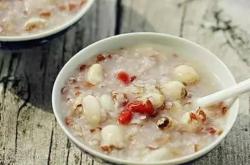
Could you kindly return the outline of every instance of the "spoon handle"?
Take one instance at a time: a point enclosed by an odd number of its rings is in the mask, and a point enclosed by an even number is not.
[[[227,99],[230,98],[238,96],[243,93],[250,91],[250,78],[246,80],[239,83],[238,84],[228,88],[222,90],[204,97],[198,98],[196,101],[196,106],[201,107],[203,107],[211,105]]]

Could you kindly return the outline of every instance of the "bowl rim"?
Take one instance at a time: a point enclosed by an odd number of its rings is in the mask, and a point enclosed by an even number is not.
[[[57,33],[66,29],[78,21],[90,8],[93,4],[95,0],[87,0],[86,4],[70,19],[62,24],[59,25],[41,32],[33,34],[20,36],[1,36],[0,34],[0,42],[14,42],[27,41],[39,39],[45,38],[52,35]]]
[[[232,109],[237,112],[234,113],[233,119],[228,125],[228,129],[223,132],[215,141],[211,143],[207,146],[199,151],[195,153],[191,154],[178,158],[173,159],[154,162],[149,162],[147,163],[143,162],[126,160],[106,155],[84,144],[79,140],[71,133],[67,129],[63,123],[64,121],[60,119],[55,99],[56,95],[56,88],[61,78],[59,77],[63,77],[63,72],[70,64],[73,59],[84,54],[85,51],[105,42],[115,39],[123,37],[132,37],[136,35],[139,36],[155,36],[169,38],[177,40],[181,42],[185,42],[205,52],[214,58],[224,67],[226,72],[228,72],[228,76],[232,79],[232,84],[236,84],[235,78],[232,73],[224,63],[215,55],[207,49],[202,47],[198,44],[186,39],[176,36],[168,34],[152,32],[135,32],[133,33],[127,33],[109,37],[98,41],[86,47],[80,51],[75,55],[63,66],[55,80],[52,92],[52,105],[54,114],[58,123],[70,140],[75,144],[81,149],[92,155],[92,156],[100,158],[109,162],[117,163],[122,164],[145,165],[152,165],[175,164],[179,164],[191,161],[196,159],[204,155],[209,152],[217,146],[226,136],[232,128],[236,120],[239,110],[239,101],[237,98],[232,105],[236,108]]]

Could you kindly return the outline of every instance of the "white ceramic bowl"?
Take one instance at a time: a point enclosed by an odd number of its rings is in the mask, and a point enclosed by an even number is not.
[[[92,5],[94,1],[95,0],[88,0],[85,5],[85,6],[82,7],[73,18],[66,21],[62,24],[53,28],[49,29],[39,33],[29,35],[19,36],[0,36],[0,42],[18,42],[34,40],[45,38],[52,35],[56,34],[65,30],[78,21],[89,9]]]
[[[72,141],[81,149],[91,154],[92,155],[107,161],[121,164],[125,164],[146,165],[146,163],[124,160],[109,156],[102,153],[93,149],[87,145],[80,141],[80,139],[72,134],[70,129],[65,125],[64,120],[65,114],[62,113],[61,95],[60,91],[67,79],[74,73],[78,66],[97,54],[107,51],[140,43],[157,43],[165,45],[171,47],[175,50],[177,54],[183,55],[200,63],[214,74],[218,79],[223,87],[228,87],[236,84],[235,80],[232,74],[226,66],[213,54],[204,48],[194,43],[182,38],[177,37],[170,35],[154,33],[146,33],[143,32],[139,33],[132,33],[119,35],[104,39],[93,44],[85,48],[78,53],[67,62],[60,72],[54,84],[52,95],[52,102],[54,113],[59,124],[68,137]],[[229,111],[227,122],[224,131],[215,141],[196,153],[175,159],[158,162],[147,163],[153,165],[168,164],[177,164],[187,162],[195,159],[205,154],[211,150],[222,141],[228,133],[232,127],[236,119],[238,112],[239,104],[238,100],[234,102]]]

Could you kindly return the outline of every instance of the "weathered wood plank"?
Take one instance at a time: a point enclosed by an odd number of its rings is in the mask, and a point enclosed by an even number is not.
[[[45,102],[45,96],[50,96],[50,91],[45,91],[47,86],[45,83],[49,82],[47,72],[47,67],[43,63],[49,55],[43,50],[48,50],[46,45],[45,47],[39,47],[32,50],[24,50],[19,52],[22,54],[12,54],[11,56],[12,62],[10,62],[11,69],[9,69],[10,75],[19,80],[13,83],[8,83],[8,87],[5,93],[4,104],[5,109],[4,113],[6,118],[11,121],[3,128],[13,131],[12,135],[8,135],[4,134],[5,138],[12,137],[16,140],[12,141],[6,140],[10,144],[8,148],[14,151],[14,155],[11,155],[11,161],[12,159],[18,164],[41,164],[47,160],[47,153],[49,146],[50,131],[54,117],[45,111],[50,107]],[[8,164],[10,158],[5,158],[4,163]],[[28,100],[32,104],[36,103],[35,106],[27,105]],[[16,99],[17,96],[24,100]],[[34,54],[36,55],[36,59],[34,61]],[[16,59],[20,62],[15,62]],[[40,81],[44,79],[44,82]]]
[[[122,33],[142,31],[153,31],[167,33],[175,35],[180,35],[181,25],[182,20],[183,10],[179,5],[184,0],[178,0],[174,1],[170,0],[154,0],[153,2],[149,0],[123,0],[122,3],[122,20],[121,28],[120,32]]]

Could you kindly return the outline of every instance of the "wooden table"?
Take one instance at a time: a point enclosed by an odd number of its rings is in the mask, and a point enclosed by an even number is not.
[[[0,50],[0,164],[36,165],[53,164],[63,165],[64,164],[92,165],[101,164],[79,150],[69,141],[57,123],[53,114],[51,106],[51,94],[52,86],[58,72],[65,62],[78,51],[88,45],[96,41],[106,37],[121,33],[141,31],[150,31],[167,33],[183,37],[196,42],[207,48],[217,55],[230,69],[233,73],[237,81],[246,79],[250,74],[250,0],[244,0],[134,0],[97,0],[95,4],[79,23],[64,35],[51,41],[50,43],[42,46],[29,49],[17,50]],[[240,99],[240,114],[232,130],[223,142],[211,152],[198,160],[194,161],[189,164],[212,164],[245,165],[250,164],[250,132],[249,99],[249,95],[243,95]]]

